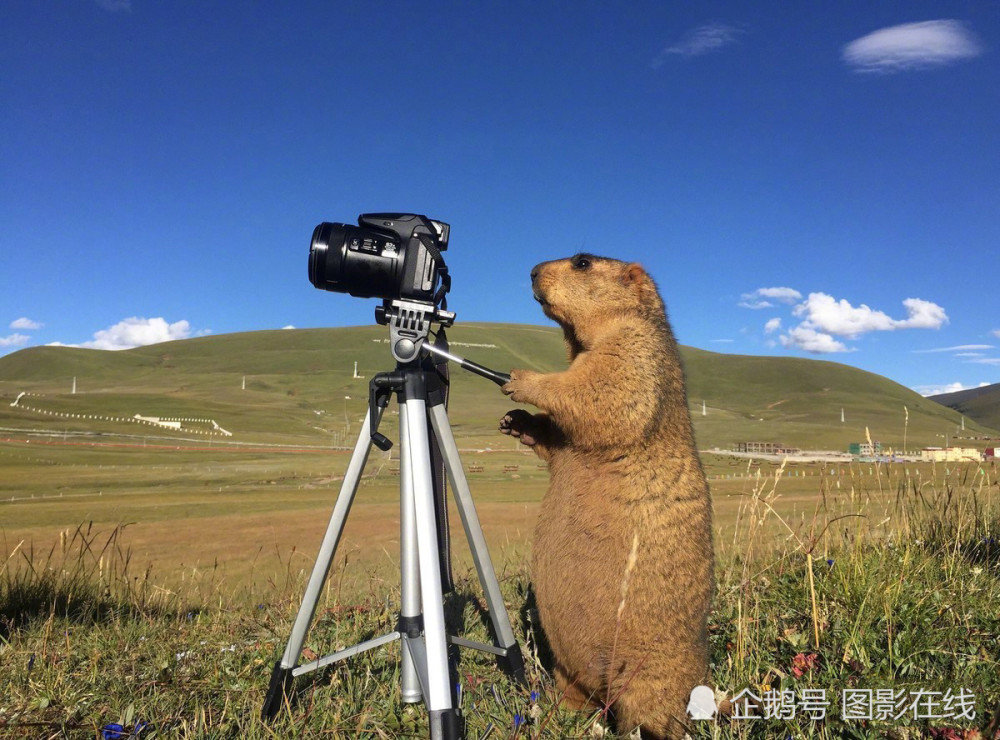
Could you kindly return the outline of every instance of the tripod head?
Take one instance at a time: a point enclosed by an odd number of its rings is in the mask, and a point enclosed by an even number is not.
[[[444,348],[428,340],[432,326],[437,323],[442,330],[453,325],[456,314],[427,303],[399,300],[386,300],[375,311],[376,323],[390,326],[390,346],[392,354],[398,365],[395,373],[380,373],[373,377],[369,385],[369,411],[373,430],[377,427],[374,422],[377,408],[387,406],[390,394],[402,389],[404,381],[403,370],[417,370],[423,362],[425,369],[430,370],[433,366],[429,361],[431,354],[458,363],[462,368],[486,378],[501,386],[510,381],[509,374],[501,373],[456,355],[447,350],[447,343],[443,331],[438,334],[443,341]],[[383,435],[373,431],[372,442],[385,452],[393,444]]]
[[[456,317],[455,313],[439,308],[432,304],[400,300],[386,300],[375,311],[376,323],[390,326],[390,346],[393,357],[401,364],[410,364],[420,359],[420,351],[426,340],[433,324],[439,324],[443,329],[452,326]]]
[[[390,326],[390,343],[393,356],[399,363],[406,364],[418,361],[421,350],[459,364],[462,368],[486,378],[501,386],[510,381],[509,374],[498,372],[454,354],[444,347],[426,341],[432,324],[439,323],[442,329],[453,325],[456,314],[428,304],[397,300],[385,300],[382,306],[376,308],[375,314],[377,323]]]

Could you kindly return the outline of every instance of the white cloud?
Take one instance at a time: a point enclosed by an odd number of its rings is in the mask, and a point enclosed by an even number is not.
[[[854,338],[865,332],[877,330],[888,330],[892,328],[893,320],[885,312],[873,310],[863,303],[857,308],[844,299],[838,301],[830,295],[823,293],[811,293],[804,302],[795,307],[793,313],[797,316],[805,316],[804,324],[834,334]]]
[[[743,30],[737,27],[720,23],[711,23],[694,28],[683,35],[679,40],[663,49],[650,65],[654,68],[658,68],[663,65],[670,56],[679,56],[685,58],[690,58],[700,56],[718,51],[724,47],[736,42]]]
[[[950,322],[944,308],[932,302],[916,298],[907,298],[902,302],[908,313],[908,319],[896,321],[893,328],[900,329],[916,328],[921,329],[938,329]]]
[[[893,73],[900,71],[940,66],[977,56],[983,52],[977,37],[959,21],[945,19],[898,25],[881,29],[851,42],[844,46],[842,54],[845,62],[857,72]]]
[[[984,387],[990,384],[982,381],[978,386],[967,386],[958,381],[944,386],[936,385],[917,386],[912,389],[921,395],[926,397],[951,393],[972,389],[978,387]]]
[[[996,329],[998,330],[993,330],[991,333],[995,336],[999,338],[1000,338],[1000,329]]]
[[[773,317],[764,324],[763,333],[770,336],[785,330],[777,339],[785,348],[795,348],[814,353],[844,352],[853,350],[834,337],[841,337],[853,340],[868,332],[918,328],[939,328],[950,321],[945,309],[937,304],[920,298],[906,298],[902,303],[907,313],[906,318],[895,319],[883,311],[874,309],[863,303],[856,307],[846,300],[838,300],[826,293],[813,292],[803,301],[801,292],[789,287],[765,287],[741,295],[739,306],[752,309],[779,308],[777,304],[794,305],[790,313],[799,320],[798,324],[786,330],[782,317]],[[991,349],[991,345],[964,345],[954,347],[922,351],[948,351],[972,349]],[[769,340],[766,346],[776,346],[777,342]]]
[[[281,328],[284,330],[292,330],[296,328],[295,326],[291,325],[287,325]]]
[[[5,347],[18,347],[26,345],[30,338],[29,336],[19,333],[15,333],[4,337],[0,337],[0,348]]]
[[[921,350],[914,350],[915,353],[930,353],[953,352],[961,352],[993,349],[994,345],[984,344],[967,344],[965,345],[959,345],[948,347],[937,348]]]
[[[93,340],[76,345],[68,345],[87,348],[107,350],[121,350],[163,342],[188,338],[191,334],[189,322],[185,320],[169,323],[163,318],[146,318],[130,317],[106,329],[95,332]]]
[[[790,313],[799,319],[798,324],[786,330],[781,317],[770,318],[764,325],[763,331],[766,336],[785,330],[777,339],[783,347],[798,349],[817,354],[854,351],[835,336],[853,340],[868,332],[916,328],[939,328],[949,321],[946,310],[937,304],[920,298],[908,298],[902,301],[907,313],[906,318],[895,319],[886,313],[863,304],[855,306],[846,300],[839,300],[823,292],[812,292],[804,301],[797,290],[787,287],[769,287],[742,294],[739,306],[752,309],[775,308],[777,303],[795,304]],[[954,347],[929,350],[923,352],[975,349],[991,349],[991,345],[963,345]],[[777,342],[768,339],[767,346],[776,346]]]
[[[958,392],[970,388],[960,382],[956,382],[940,388],[921,387],[920,394],[926,396],[939,395],[949,393]]]
[[[945,310],[936,304],[921,299],[909,298],[902,302],[908,313],[907,319],[893,319],[883,311],[875,310],[864,304],[854,307],[845,299],[838,300],[825,293],[810,293],[806,301],[796,306],[792,313],[805,318],[801,326],[852,339],[871,331],[887,331],[910,328],[939,328],[949,321]]]
[[[794,289],[786,287],[773,287],[771,288],[764,288],[758,289],[757,293],[762,296],[775,299],[781,302],[790,304],[798,300],[802,297],[800,292]]]
[[[12,329],[29,330],[37,330],[43,327],[44,324],[32,320],[26,317],[20,317],[12,322],[8,327]]]
[[[787,348],[795,348],[816,354],[822,354],[852,351],[829,334],[820,332],[806,326],[800,325],[789,330],[787,334],[783,335],[779,338],[782,345]]]
[[[775,304],[771,301],[791,305],[802,298],[801,293],[791,288],[785,287],[770,287],[766,288],[760,288],[750,293],[741,294],[741,300],[738,305],[745,308],[757,309],[772,308]]]
[[[1000,358],[975,358],[967,361],[971,363],[990,365],[1000,365]]]

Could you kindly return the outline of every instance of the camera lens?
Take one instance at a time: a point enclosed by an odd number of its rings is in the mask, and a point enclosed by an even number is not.
[[[389,234],[339,223],[321,223],[313,232],[309,258],[309,279],[316,288],[349,294],[356,297],[399,298],[403,279],[403,267],[407,250],[405,246],[394,241]]]
[[[348,228],[343,224],[325,222],[318,225],[313,232],[310,251],[308,273],[310,282],[317,288],[328,290],[343,290],[340,287],[343,262],[346,243],[346,232]]]

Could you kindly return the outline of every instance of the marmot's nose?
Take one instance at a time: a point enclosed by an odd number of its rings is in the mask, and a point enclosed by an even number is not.
[[[536,280],[539,273],[540,273],[540,269],[541,265],[536,265],[531,271],[530,276],[533,283]]]

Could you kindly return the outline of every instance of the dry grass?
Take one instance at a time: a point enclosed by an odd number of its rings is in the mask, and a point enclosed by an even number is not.
[[[8,536],[0,564],[0,603],[3,616],[0,673],[0,735],[65,737],[94,736],[106,723],[148,721],[161,737],[427,736],[423,711],[398,702],[398,650],[390,647],[350,661],[300,684],[300,702],[271,727],[256,720],[271,664],[282,648],[333,501],[329,489],[305,492],[277,484],[277,492],[316,497],[312,505],[266,511],[71,528],[41,550],[38,538]],[[969,466],[855,466],[805,478],[782,466],[758,467],[738,478],[713,481],[719,548],[718,595],[711,626],[713,672],[717,685],[730,692],[824,688],[832,697],[844,688],[969,689],[976,693],[976,721],[951,723],[960,730],[986,730],[1000,704],[1000,669],[995,643],[1000,631],[994,604],[1000,602],[997,471],[993,467]],[[590,737],[607,723],[601,714],[568,713],[548,676],[528,603],[528,577],[524,567],[541,476],[472,481],[518,638],[527,648],[531,688],[512,687],[482,655],[464,653],[459,668],[470,737]],[[318,654],[391,630],[398,598],[395,480],[390,476],[363,489],[319,613],[307,646]],[[804,718],[699,724],[691,729],[697,737],[919,737],[945,725],[904,719],[889,723],[846,722],[832,716],[821,723]],[[448,612],[471,639],[489,640],[475,583],[464,577]],[[214,549],[231,557],[217,567],[204,555]],[[196,558],[208,566],[172,571],[175,564]],[[628,599],[628,565],[623,563],[622,601]]]

